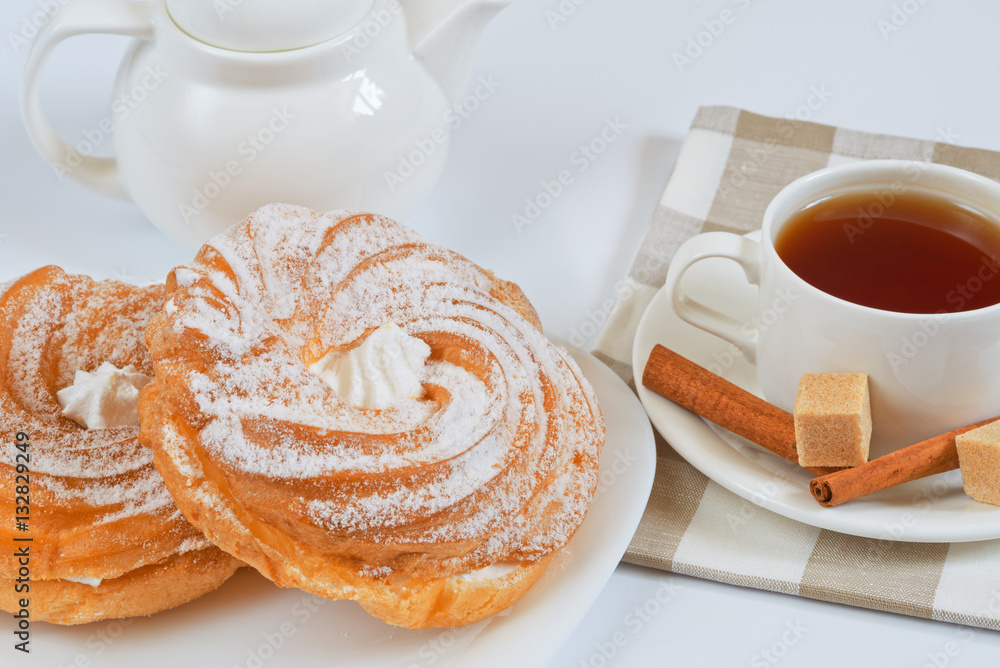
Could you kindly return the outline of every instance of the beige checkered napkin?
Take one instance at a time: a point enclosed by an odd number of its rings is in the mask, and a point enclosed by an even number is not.
[[[860,538],[808,526],[761,509],[710,481],[680,457],[662,438],[657,437],[656,476],[650,502],[624,559],[629,562],[719,581],[876,609],[1000,630],[1000,540],[973,543],[925,544]],[[826,166],[862,159],[889,158],[929,161],[961,167],[1000,180],[1000,154],[933,142],[864,133],[805,122],[770,118],[727,107],[700,108],[683,145],[672,175],[612,313],[599,338],[595,354],[629,382],[633,382],[630,360],[634,335],[644,309],[665,281],[666,269],[678,246],[691,236],[711,229],[742,233],[758,228],[766,205],[780,189],[798,177]]]

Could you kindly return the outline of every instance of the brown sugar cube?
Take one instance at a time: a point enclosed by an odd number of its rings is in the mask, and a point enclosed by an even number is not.
[[[955,438],[964,490],[970,497],[979,502],[1000,506],[1000,421],[996,421],[960,434]]]
[[[868,458],[872,427],[868,378],[865,373],[808,373],[801,376],[794,411],[794,424],[798,462],[802,467],[852,467],[865,463]]]

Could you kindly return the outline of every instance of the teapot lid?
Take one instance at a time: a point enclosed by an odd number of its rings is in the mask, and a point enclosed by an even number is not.
[[[247,52],[272,52],[302,48],[326,41],[355,27],[372,8],[374,0],[217,0],[210,2],[203,0],[166,0],[167,11],[178,27],[193,38],[219,48]]]

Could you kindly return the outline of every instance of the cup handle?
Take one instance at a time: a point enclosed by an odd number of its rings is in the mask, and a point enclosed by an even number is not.
[[[88,1],[64,4],[57,9],[37,36],[28,54],[21,87],[21,112],[29,135],[37,150],[60,173],[105,196],[124,201],[131,201],[121,182],[116,159],[112,157],[96,157],[82,154],[62,140],[43,113],[38,95],[40,75],[53,49],[62,41],[72,36],[94,33],[130,36],[146,40],[153,40],[152,4],[147,2],[105,1]]]
[[[681,283],[684,275],[691,266],[704,259],[718,257],[733,260],[742,267],[748,281],[755,285],[759,283],[760,267],[760,244],[740,235],[724,232],[708,232],[692,237],[679,248],[671,262],[664,288],[670,296],[673,308],[679,317],[690,324],[725,340],[738,347],[745,357],[753,364],[756,360],[756,334],[745,334],[743,323],[702,303],[683,294]]]

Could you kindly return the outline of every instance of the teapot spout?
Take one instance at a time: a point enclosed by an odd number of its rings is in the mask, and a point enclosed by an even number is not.
[[[407,21],[409,40],[412,53],[436,78],[449,100],[456,103],[465,92],[471,68],[472,53],[484,28],[497,13],[509,4],[510,0],[400,0]]]

